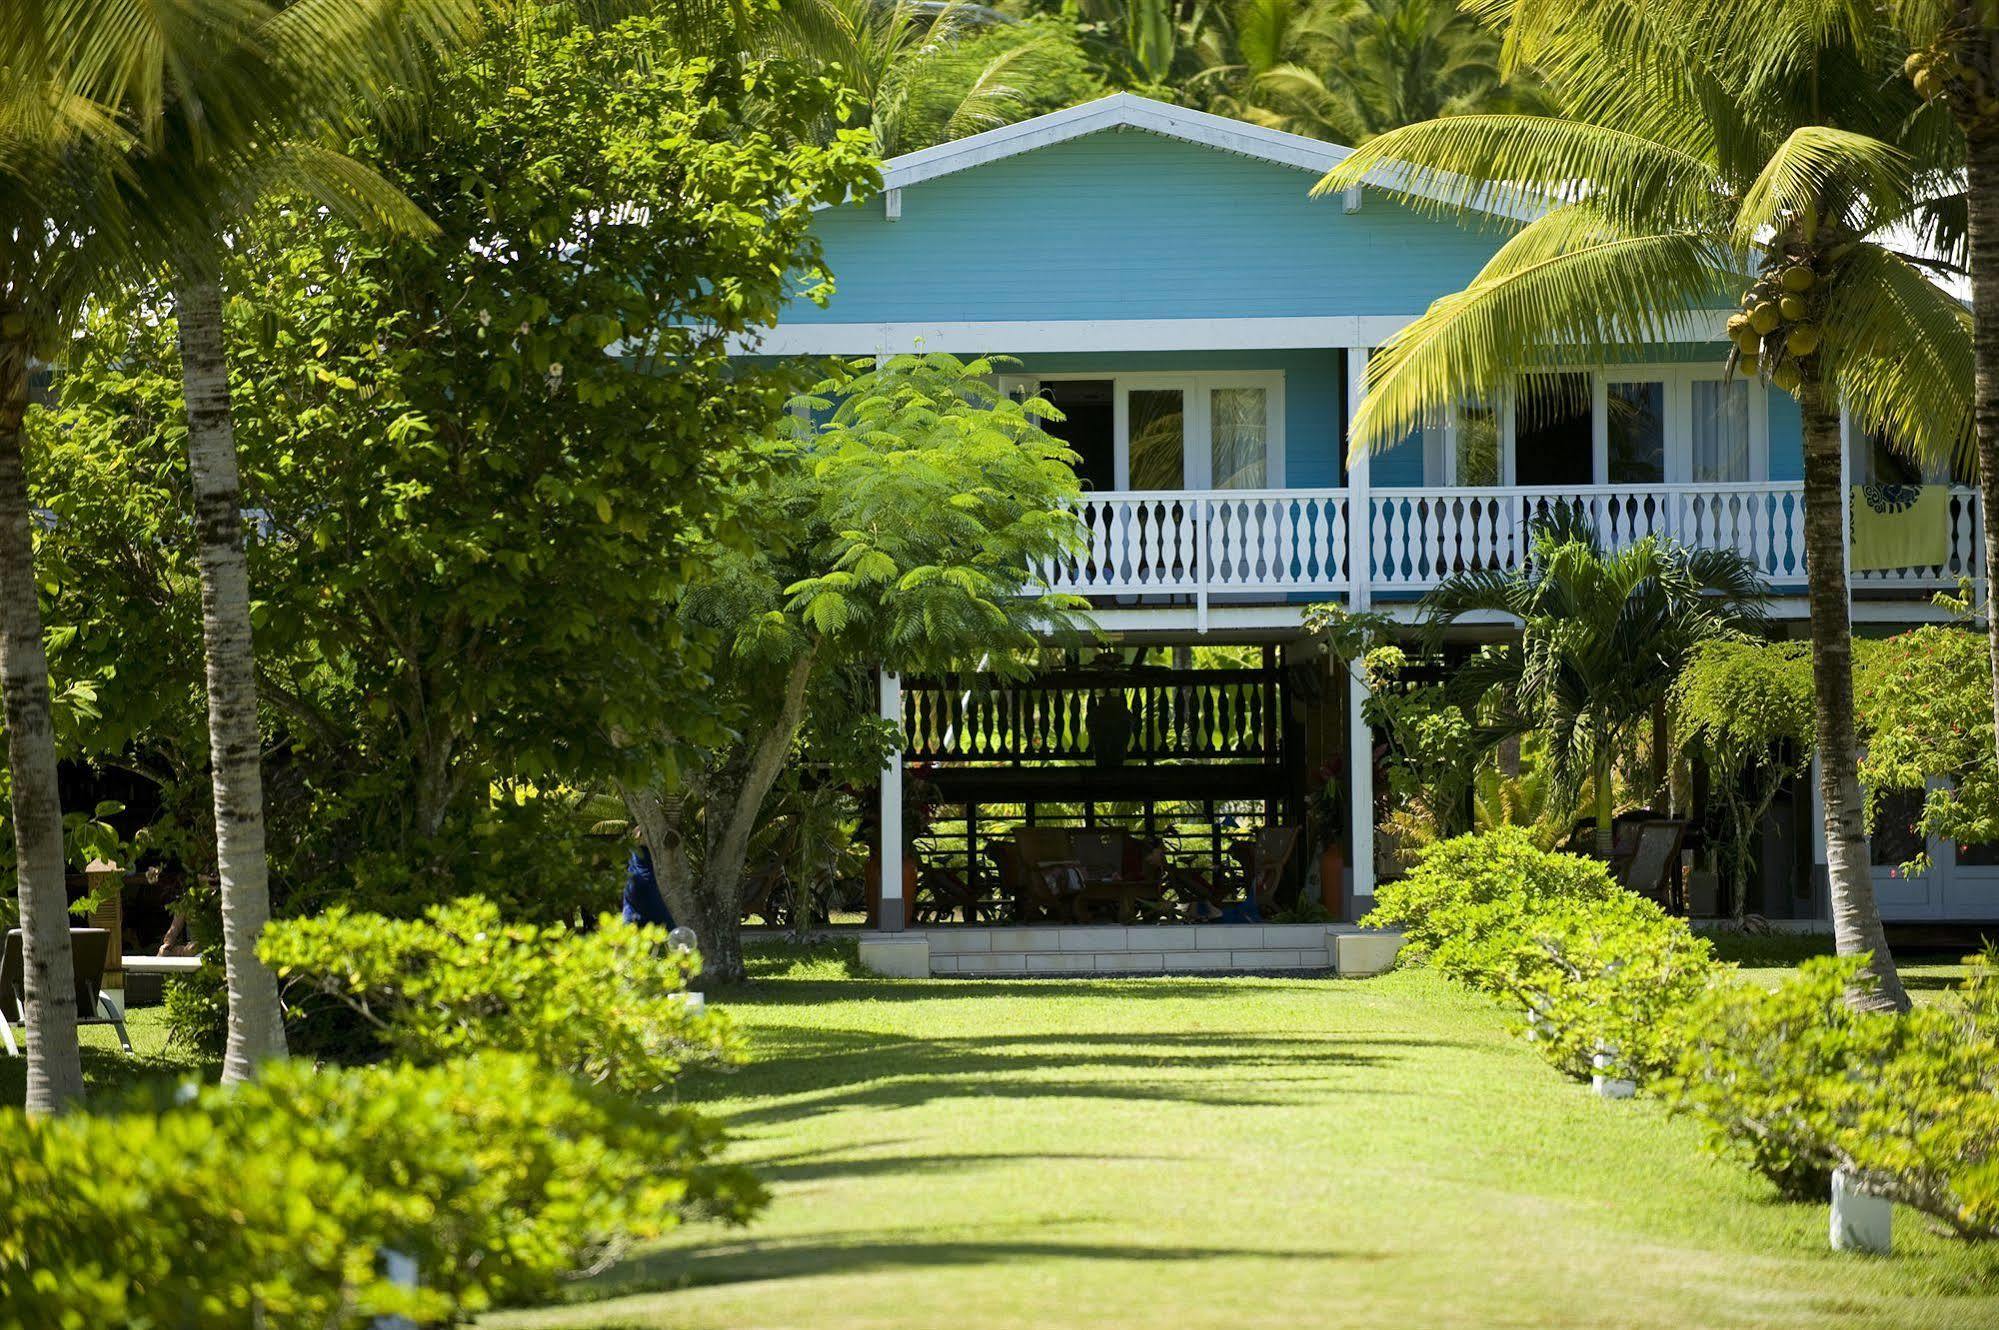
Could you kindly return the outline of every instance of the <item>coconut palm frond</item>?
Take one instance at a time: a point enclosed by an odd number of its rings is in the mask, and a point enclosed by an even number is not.
[[[1326,175],[1313,189],[1317,195],[1367,182],[1394,192],[1417,210],[1439,215],[1481,210],[1537,212],[1585,197],[1602,216],[1641,225],[1670,227],[1713,214],[1717,179],[1709,162],[1672,144],[1615,128],[1552,116],[1506,114],[1453,116],[1392,130],[1368,142]]]
[[[1568,208],[1542,218],[1508,244],[1466,290],[1443,298],[1381,348],[1369,365],[1367,389],[1352,428],[1353,447],[1388,447],[1427,423],[1447,404],[1480,399],[1515,375],[1546,363],[1554,347],[1584,360],[1612,360],[1634,341],[1668,341],[1684,329],[1687,311],[1713,304],[1717,273],[1729,266],[1709,236],[1696,232],[1632,235],[1605,225],[1586,208]]]
[[[1745,250],[1778,224],[1784,216],[1823,209],[1826,199],[1848,199],[1849,215],[1855,227],[1864,227],[1872,216],[1899,216],[1908,210],[1912,186],[1910,157],[1899,149],[1869,136],[1820,125],[1799,126],[1769,157],[1765,166],[1744,192],[1738,205],[1733,236],[1737,245]]]
[[[1885,432],[1897,445],[1930,467],[1972,464],[1973,349],[1969,311],[1908,262],[1876,245],[1859,245],[1844,261],[1846,270],[1829,299],[1824,320],[1827,335],[1822,354],[1828,378],[1836,382],[1849,411],[1863,429]]]

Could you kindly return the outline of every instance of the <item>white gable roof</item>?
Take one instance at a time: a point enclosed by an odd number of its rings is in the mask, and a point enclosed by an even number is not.
[[[1354,152],[1352,148],[1127,93],[1118,94],[888,159],[883,165],[883,189],[899,189],[1113,128],[1135,129],[1322,176]],[[1434,197],[1414,173],[1389,170],[1370,172],[1367,183],[1390,191]],[[1537,214],[1495,205],[1478,210],[1519,220],[1529,220]]]

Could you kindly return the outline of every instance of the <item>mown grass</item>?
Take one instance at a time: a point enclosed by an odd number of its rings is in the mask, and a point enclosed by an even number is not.
[[[697,1227],[580,1288],[573,1304],[492,1317],[494,1330],[637,1327],[965,1330],[1083,1326],[1247,1330],[1283,1327],[1987,1327],[1999,1325],[1999,1255],[1946,1241],[1904,1213],[1893,1259],[1852,1258],[1827,1251],[1825,1207],[1781,1203],[1758,1178],[1703,1155],[1693,1124],[1668,1119],[1655,1101],[1603,1102],[1550,1070],[1508,1031],[1504,1014],[1416,969],[1373,980],[881,981],[846,978],[845,957],[827,952],[794,969],[766,956],[760,984],[723,1000],[751,1031],[757,1062],[736,1076],[698,1080],[687,1090],[727,1117],[776,1194],[769,1213],[743,1232]],[[1912,978],[1941,984],[1950,967],[1916,966]]]

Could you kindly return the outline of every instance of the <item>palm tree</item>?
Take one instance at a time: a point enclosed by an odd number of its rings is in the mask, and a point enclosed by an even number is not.
[[[0,684],[8,741],[9,797],[24,948],[24,1017],[28,1028],[26,1109],[39,1115],[57,1112],[83,1094],[65,882],[65,863],[51,700],[34,566],[33,524],[21,451],[33,365],[55,355],[79,316],[83,295],[130,254],[125,219],[107,210],[106,181],[123,143],[106,109],[54,79],[31,78],[24,56],[39,33],[23,9],[0,21]]]
[[[1423,599],[1425,622],[1433,638],[1468,616],[1498,613],[1522,624],[1519,640],[1473,658],[1459,674],[1468,701],[1491,706],[1498,720],[1493,738],[1533,731],[1541,733],[1553,775],[1563,791],[1575,791],[1586,776],[1592,784],[1598,853],[1609,855],[1612,845],[1614,756],[1640,723],[1653,717],[1695,646],[1754,627],[1760,620],[1765,589],[1753,566],[1732,550],[1690,549],[1648,537],[1620,551],[1605,553],[1593,531],[1564,507],[1535,523],[1529,557],[1520,569],[1463,571],[1446,579]]]
[[[1356,145],[1386,130],[1445,115],[1483,111],[1540,109],[1541,99],[1531,72],[1502,72],[1500,38],[1449,0],[1241,0],[1202,39],[1203,54],[1209,66],[1201,78],[1222,84],[1212,109],[1292,132]]]
[[[1743,293],[1744,310],[1730,320],[1730,371],[1756,374],[1800,400],[1804,439],[1804,502],[1818,748],[1835,932],[1842,953],[1869,953],[1876,987],[1856,1001],[1906,1006],[1874,900],[1857,763],[1842,497],[1841,404],[1860,428],[1883,431],[1923,458],[1961,452],[1970,435],[1971,346],[1966,312],[1891,243],[1952,178],[1954,133],[1943,110],[1926,106],[1897,75],[1902,57],[1885,30],[1840,31],[1819,21],[1816,6],[1773,6],[1758,41],[1796,54],[1776,72],[1749,70],[1698,23],[1702,0],[1491,0],[1511,16],[1507,43],[1541,70],[1568,114],[1455,116],[1389,132],[1362,148],[1321,182],[1321,190],[1346,189],[1373,171],[1398,172],[1412,205],[1452,215],[1500,205],[1534,214],[1464,291],[1440,299],[1375,358],[1355,431],[1356,447],[1398,440],[1427,415],[1558,359],[1616,359],[1636,340],[1686,339],[1690,317],[1726,293]]]
[[[955,0],[934,4],[919,0],[791,0],[774,15],[764,38],[771,48],[822,69],[857,95],[884,157],[943,142],[1017,120],[1025,114],[1043,42],[1023,27],[1020,42],[1005,45],[988,59],[968,65],[959,52],[966,38],[1016,25],[1015,21],[981,5]]]

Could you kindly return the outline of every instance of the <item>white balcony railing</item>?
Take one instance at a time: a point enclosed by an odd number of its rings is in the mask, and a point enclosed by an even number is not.
[[[1607,545],[1619,549],[1652,534],[1694,547],[1734,549],[1777,588],[1797,586],[1805,579],[1803,500],[1797,482],[1563,487],[1376,489],[1367,496],[1368,521],[1352,530],[1346,490],[1169,491],[1096,493],[1083,499],[1078,513],[1087,534],[1083,551],[1044,570],[1051,589],[1118,600],[1187,596],[1205,609],[1209,596],[1265,600],[1350,589],[1358,559],[1369,586],[1384,591],[1422,591],[1461,570],[1517,567],[1527,554],[1534,519],[1573,507]],[[1919,590],[1951,586],[1962,576],[1982,577],[1982,533],[1975,494],[1954,488],[1947,507],[1948,553],[1943,563],[1922,567],[1853,573],[1854,586]]]

